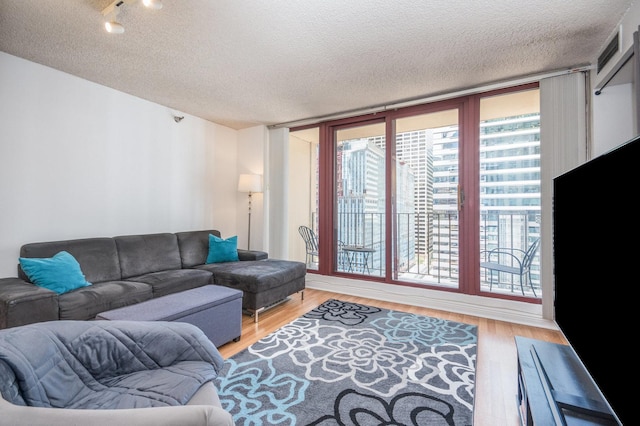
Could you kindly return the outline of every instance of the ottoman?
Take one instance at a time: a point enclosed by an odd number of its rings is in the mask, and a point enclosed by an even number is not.
[[[218,347],[232,340],[239,341],[242,329],[242,291],[222,286],[211,285],[196,288],[152,299],[136,304],[100,313],[96,316],[95,320],[169,321],[187,322],[200,328],[209,339]]]
[[[245,261],[240,262],[242,267],[238,268],[238,262],[230,262],[207,265],[209,270],[213,275],[213,283],[243,291],[243,298],[242,303],[243,309],[253,315],[254,322],[258,322],[259,313],[284,301],[291,295],[297,292],[302,292],[301,297],[304,297],[306,266],[303,262],[272,259],[267,260]]]

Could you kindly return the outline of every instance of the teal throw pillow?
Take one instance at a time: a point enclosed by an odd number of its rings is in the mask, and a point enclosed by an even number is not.
[[[227,239],[223,239],[211,234],[209,236],[209,251],[206,263],[208,264],[213,263],[228,262],[239,261],[237,250],[237,236],[230,237]]]
[[[91,285],[86,279],[76,259],[69,252],[62,251],[50,258],[26,258],[20,257],[19,260],[21,267],[31,282],[37,285],[48,289],[60,294],[79,288]]]

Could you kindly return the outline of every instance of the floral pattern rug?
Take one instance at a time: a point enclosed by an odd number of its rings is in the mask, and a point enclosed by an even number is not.
[[[228,359],[216,383],[223,407],[232,414],[237,426],[282,425],[349,425],[353,426],[388,425],[471,425],[473,421],[474,388],[477,346],[477,326],[337,300],[330,300]]]

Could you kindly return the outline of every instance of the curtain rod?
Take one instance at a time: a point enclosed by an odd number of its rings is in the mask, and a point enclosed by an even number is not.
[[[542,80],[542,79],[591,70],[594,66],[585,65],[569,69],[559,70],[541,74],[532,75],[514,80],[504,81],[482,86],[475,87],[454,92],[426,97],[415,98],[397,102],[392,104],[382,105],[376,105],[359,109],[348,110],[333,114],[313,117],[266,126],[269,129],[288,128],[304,126],[334,120],[361,115],[371,114],[383,111],[397,109],[421,104],[451,99],[458,97],[530,83]]]

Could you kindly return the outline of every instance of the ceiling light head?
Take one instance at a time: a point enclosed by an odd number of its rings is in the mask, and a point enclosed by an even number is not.
[[[157,10],[161,9],[163,6],[161,0],[143,0],[143,5],[146,7],[150,9]]]
[[[118,14],[128,6],[140,1],[138,0],[114,0],[112,3],[102,10],[102,14],[105,20],[105,28],[107,32],[114,34],[122,34],[124,31],[124,26],[117,21]],[[143,5],[149,9],[158,10],[163,7],[161,0],[142,0]]]
[[[124,28],[121,24],[114,20],[110,21],[105,22],[105,28],[108,33],[115,34],[120,34],[124,33]]]

